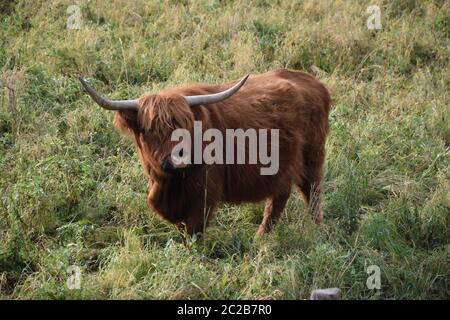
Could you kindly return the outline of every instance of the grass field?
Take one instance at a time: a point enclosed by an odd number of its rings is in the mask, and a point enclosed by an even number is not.
[[[0,1],[0,299],[148,298],[153,299],[307,299],[313,288],[341,287],[344,299],[449,299],[450,140],[449,101],[450,1],[395,0],[391,1],[215,1],[78,1]],[[147,184],[131,141],[117,133],[112,123],[113,114],[96,106],[83,92],[74,75],[81,71],[100,92],[114,98],[127,98],[190,82],[218,83],[283,67],[311,72],[328,87],[333,98],[324,185],[324,223],[317,227],[306,213],[298,193],[294,191],[277,227],[261,240],[253,237],[261,220],[263,204],[222,205],[206,234],[204,246],[194,243],[187,249],[175,227],[157,219],[146,205]],[[381,30],[368,30],[366,8],[373,3],[381,8]],[[381,270],[381,289],[368,289],[366,268],[376,264]],[[76,264],[81,270],[81,289],[70,289],[68,267]],[[66,28],[75,19],[69,5],[79,5],[82,18],[79,31]]]

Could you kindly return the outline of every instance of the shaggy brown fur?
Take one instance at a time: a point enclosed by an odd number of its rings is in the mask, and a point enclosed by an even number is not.
[[[251,76],[240,90],[230,98],[219,103],[189,107],[182,96],[215,93],[229,88],[235,82],[222,85],[198,84],[164,90],[156,94],[149,94],[139,100],[139,111],[121,111],[116,113],[115,122],[118,129],[131,135],[137,145],[140,161],[150,180],[148,198],[148,204],[158,215],[192,234],[203,231],[220,201],[236,203],[266,200],[263,220],[256,234],[261,235],[270,229],[283,210],[290,194],[292,184],[298,186],[304,197],[305,204],[310,206],[316,222],[321,223],[323,216],[320,207],[320,191],[325,153],[325,141],[328,130],[328,117],[330,106],[330,97],[326,88],[312,76],[303,72],[287,70],[277,70],[256,76]],[[260,175],[261,164],[230,165],[224,164],[204,165],[195,165],[179,174],[167,174],[161,168],[161,161],[170,155],[172,148],[177,142],[170,142],[171,131],[176,128],[185,128],[192,131],[194,120],[202,120],[204,130],[217,127],[225,136],[225,129],[279,129],[279,169],[276,175]]]

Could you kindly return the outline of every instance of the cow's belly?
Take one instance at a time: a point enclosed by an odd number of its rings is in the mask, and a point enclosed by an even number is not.
[[[224,188],[223,201],[232,203],[260,201],[279,193],[282,190],[289,188],[292,182],[286,171],[280,171],[274,175],[260,175],[260,171],[258,165],[246,165],[236,170],[229,170],[229,171],[224,182]]]

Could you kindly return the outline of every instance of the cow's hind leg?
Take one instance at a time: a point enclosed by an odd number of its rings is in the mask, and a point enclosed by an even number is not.
[[[266,202],[263,219],[262,223],[261,223],[257,232],[257,236],[261,236],[267,232],[270,231],[274,224],[281,214],[283,210],[290,195],[290,190],[285,192],[284,192],[266,200]]]
[[[304,170],[299,182],[297,184],[301,191],[306,205],[312,213],[314,221],[319,225],[323,219],[323,213],[321,209],[321,183],[323,176],[323,167],[325,155],[325,151],[324,148],[311,148],[304,151],[303,156],[303,166]]]

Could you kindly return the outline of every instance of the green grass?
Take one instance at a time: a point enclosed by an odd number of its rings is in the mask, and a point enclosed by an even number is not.
[[[66,30],[67,8],[74,1],[0,1],[0,76],[2,80],[0,114],[0,297],[6,299],[140,298],[161,299],[245,299],[306,299],[314,288],[341,287],[345,299],[448,299],[450,272],[448,263],[450,191],[449,147],[450,143],[449,99],[450,13],[448,1],[264,1],[116,1],[113,5],[103,1],[80,2],[83,21],[81,30]],[[263,204],[222,205],[207,233],[204,246],[194,242],[188,249],[173,226],[157,219],[146,206],[147,185],[132,143],[114,130],[111,114],[95,106],[82,90],[73,75],[81,71],[97,89],[113,98],[135,97],[159,89],[197,81],[216,83],[237,78],[248,72],[255,74],[282,67],[307,70],[327,85],[332,95],[331,130],[328,140],[323,205],[326,218],[321,226],[314,225],[295,192],[274,231],[261,239],[253,238],[262,217]],[[382,30],[368,30],[366,7],[378,3],[382,16]],[[374,263],[381,268],[381,290],[368,290],[366,267]],[[76,264],[82,269],[81,289],[71,291],[66,284],[68,266]],[[16,105],[12,106],[7,85],[14,89]]]

